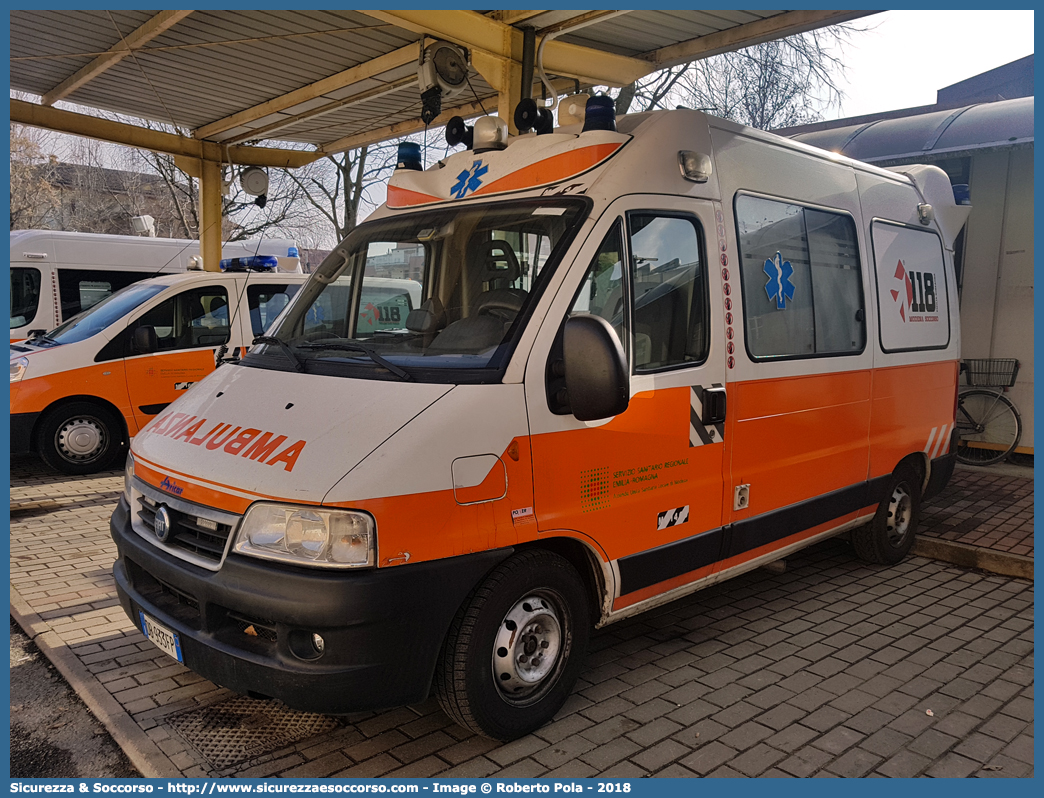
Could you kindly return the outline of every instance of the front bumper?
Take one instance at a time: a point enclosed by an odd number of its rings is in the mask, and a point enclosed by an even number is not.
[[[169,556],[132,531],[127,500],[122,497],[109,525],[120,555],[112,568],[121,604],[134,624],[140,627],[139,609],[179,634],[184,665],[217,684],[243,694],[275,698],[297,710],[335,714],[395,706],[422,701],[428,694],[440,648],[454,614],[484,574],[512,553],[507,549],[385,569],[337,573],[284,566],[230,554],[218,571],[210,571]],[[326,643],[321,657],[309,648],[312,633],[320,634]]]

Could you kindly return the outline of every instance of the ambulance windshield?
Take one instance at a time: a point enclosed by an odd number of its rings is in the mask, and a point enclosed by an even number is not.
[[[156,284],[146,281],[132,284],[120,290],[63,323],[45,336],[31,340],[33,344],[44,345],[66,344],[77,342],[95,335],[140,306],[168,287],[164,284]]]
[[[584,201],[542,200],[452,207],[389,218],[361,225],[328,257],[294,299],[290,308],[269,334],[269,341],[251,350],[246,365],[342,376],[429,381],[487,381],[506,365],[509,354],[547,279],[587,212]],[[289,347],[299,363],[293,364],[285,348]]]

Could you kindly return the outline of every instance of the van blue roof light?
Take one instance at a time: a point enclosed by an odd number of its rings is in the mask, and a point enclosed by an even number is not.
[[[263,256],[255,256],[240,258],[222,259],[219,263],[220,270],[224,272],[244,272],[249,271],[272,272],[278,270],[278,257],[270,255]]]
[[[299,257],[299,249],[295,246],[290,246],[288,249],[288,257],[295,258]]]
[[[421,158],[421,151],[419,143],[406,141],[399,143],[398,149],[396,169],[406,169],[419,171],[422,169]]]
[[[615,110],[615,101],[610,96],[598,95],[590,98],[587,102],[583,132],[594,130],[616,131]]]

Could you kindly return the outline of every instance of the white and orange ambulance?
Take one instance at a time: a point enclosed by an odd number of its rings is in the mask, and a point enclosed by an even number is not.
[[[126,442],[176,398],[215,369],[215,354],[219,348],[244,349],[270,323],[304,282],[305,274],[214,273],[193,271],[134,282],[47,333],[11,345],[11,454],[38,452],[50,466],[71,474],[89,474],[108,467],[125,450]]]
[[[34,331],[48,331],[131,283],[162,274],[184,272],[201,261],[199,241],[149,237],[46,230],[13,230],[10,234],[10,342],[25,340]],[[281,270],[291,269],[298,261],[298,250],[293,241],[284,238],[225,242],[223,249],[226,258],[272,255],[279,257]]]
[[[11,454],[38,453],[50,466],[70,474],[94,473],[111,465],[126,448],[127,441],[188,389],[215,369],[217,359],[227,354],[235,360],[256,337],[262,335],[307,279],[295,260],[287,272],[272,263],[268,272],[245,271],[218,273],[197,270],[140,281],[126,287],[48,333],[11,345]],[[421,284],[412,280],[382,278],[369,281],[361,324],[371,330],[400,327],[397,321],[420,303]],[[346,282],[328,294],[314,312],[333,317],[348,300],[349,289]],[[272,262],[284,259],[269,256],[256,259]]]
[[[959,337],[951,247],[969,209],[956,205],[945,173],[927,165],[887,171],[688,110],[613,117],[594,99],[584,124],[510,139],[500,119],[480,118],[467,136],[469,147],[422,171],[416,152],[404,146],[383,207],[338,245],[259,344],[236,365],[222,367],[163,412],[134,439],[126,471],[126,492],[110,521],[120,556],[113,570],[125,611],[158,647],[217,684],[309,711],[337,713],[421,701],[432,688],[451,717],[483,735],[507,740],[537,728],[561,708],[580,670],[589,631],[769,562],[846,530],[857,554],[871,562],[895,563],[910,550],[922,498],[942,488],[952,471]],[[422,301],[393,326],[373,330],[364,297],[391,251],[408,252]],[[331,317],[327,298],[347,279],[353,294]]]

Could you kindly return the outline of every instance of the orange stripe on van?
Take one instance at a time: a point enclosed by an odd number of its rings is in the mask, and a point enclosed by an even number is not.
[[[933,363],[876,369],[873,374],[870,440],[870,477],[876,477],[891,473],[899,461],[911,453],[924,451],[933,428],[940,429],[945,425],[951,430],[954,423],[954,397],[959,375],[959,366],[956,360]],[[949,443],[946,439],[939,450],[944,452]]]
[[[387,188],[387,205],[391,208],[401,208],[442,201],[444,200],[438,197],[389,184]]]
[[[588,170],[610,157],[623,145],[620,141],[600,144],[569,151],[550,157],[518,170],[476,190],[472,196],[491,194],[534,187],[560,181]]]
[[[179,485],[184,490],[177,496],[187,501],[231,513],[242,514],[255,501],[210,486],[219,484],[148,462],[137,456],[135,456],[135,476],[159,491],[164,479],[173,478],[180,481]],[[254,494],[260,499],[269,499],[258,494]],[[270,499],[274,501],[284,501],[279,499]],[[209,483],[204,485],[199,482]]]

